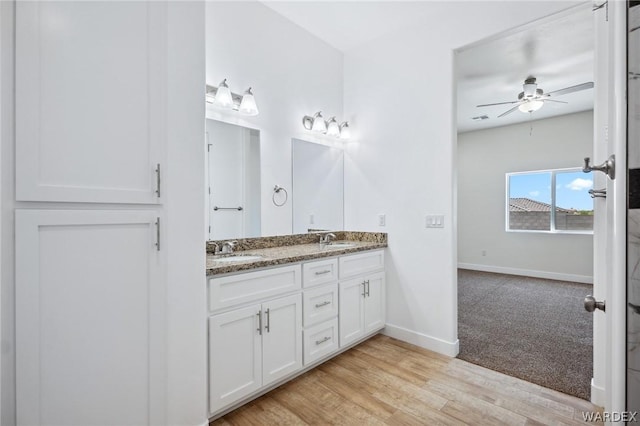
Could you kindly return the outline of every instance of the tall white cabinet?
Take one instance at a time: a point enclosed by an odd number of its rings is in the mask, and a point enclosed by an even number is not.
[[[168,423],[168,360],[177,355],[176,349],[167,350],[167,261],[164,236],[165,198],[164,154],[167,136],[167,98],[169,86],[167,2],[33,2],[16,2],[15,26],[16,108],[16,225],[16,416],[19,425],[160,425]]]
[[[98,424],[139,425],[163,423],[165,348],[164,304],[165,298],[159,252],[156,246],[156,218],[151,211],[92,211],[18,210],[16,214],[16,246],[17,408],[19,424],[32,425],[48,424],[81,425]]]
[[[157,192],[162,170],[161,157],[166,121],[166,3],[153,1],[125,2],[101,2],[28,1],[16,3],[16,199],[20,201],[48,201],[126,203],[158,203],[162,192]]]

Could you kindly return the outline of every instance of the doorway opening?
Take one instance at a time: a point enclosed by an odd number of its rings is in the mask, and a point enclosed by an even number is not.
[[[602,178],[582,173],[583,157],[593,157],[594,99],[594,23],[590,4],[574,8],[457,50],[455,57],[458,115],[457,119],[458,327],[460,358],[589,401],[593,374],[593,318],[583,307],[583,297],[593,293],[593,224],[597,211],[590,192],[601,188]]]

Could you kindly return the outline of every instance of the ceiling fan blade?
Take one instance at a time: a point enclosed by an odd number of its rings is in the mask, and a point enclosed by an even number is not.
[[[504,102],[488,104],[477,105],[477,107],[484,107],[489,106],[502,105],[519,103],[521,101],[513,101],[509,102]]]
[[[498,118],[500,118],[509,114],[513,112],[518,109],[520,105],[516,105],[516,106],[505,112],[498,116]]]
[[[588,83],[584,83],[577,85],[554,91],[547,93],[546,96],[559,96],[579,91],[590,89],[594,87],[594,83],[592,82],[586,82]]]
[[[551,102],[567,104],[569,103],[565,101],[561,101],[553,99],[543,99],[544,102]]]

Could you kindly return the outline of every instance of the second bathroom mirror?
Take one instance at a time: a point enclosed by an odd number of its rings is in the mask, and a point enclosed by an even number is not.
[[[294,234],[325,230],[343,230],[344,224],[344,151],[340,148],[296,139],[292,139],[292,175],[293,179],[292,204],[293,215],[292,226]]]

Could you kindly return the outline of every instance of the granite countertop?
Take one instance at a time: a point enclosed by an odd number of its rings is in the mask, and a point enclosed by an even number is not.
[[[274,247],[258,248],[235,251],[232,256],[244,255],[249,256],[261,256],[261,259],[235,262],[219,262],[215,260],[230,255],[214,255],[207,252],[206,265],[206,275],[210,276],[285,264],[359,252],[387,247],[386,234],[384,239],[378,237],[378,241],[357,241],[352,239],[335,241],[334,244],[349,244],[348,248],[344,246],[323,245],[312,243],[289,245],[281,245]]]

